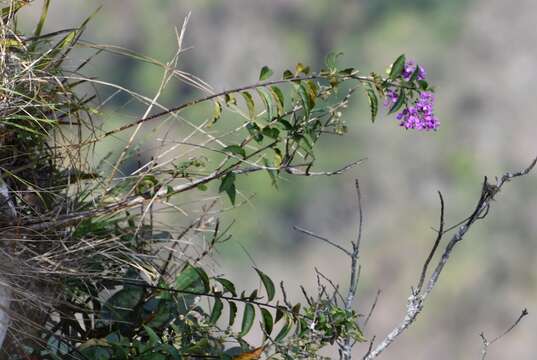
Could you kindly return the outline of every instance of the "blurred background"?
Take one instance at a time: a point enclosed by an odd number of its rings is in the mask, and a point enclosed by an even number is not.
[[[358,312],[367,313],[378,289],[383,291],[365,334],[380,339],[403,317],[411,286],[416,284],[422,264],[434,240],[433,226],[437,226],[439,211],[437,189],[445,195],[448,225],[469,215],[478,198],[482,179],[525,167],[537,153],[536,95],[537,85],[537,1],[520,0],[515,3],[498,0],[368,0],[178,1],[109,0],[105,1],[53,0],[48,30],[76,26],[99,5],[104,5],[86,32],[85,40],[124,47],[167,62],[176,50],[174,27],[180,28],[187,13],[192,12],[184,45],[192,47],[180,57],[179,68],[199,76],[219,90],[256,81],[261,66],[268,65],[278,74],[300,61],[319,69],[329,51],[343,51],[342,63],[359,68],[363,73],[380,72],[402,52],[425,67],[437,92],[437,113],[442,125],[436,134],[404,131],[393,117],[384,117],[371,124],[366,101],[358,93],[345,115],[349,129],[348,135],[323,140],[317,168],[336,169],[351,161],[366,157],[366,162],[350,172],[337,177],[286,178],[276,191],[264,173],[240,179],[240,194],[251,201],[225,214],[227,223],[234,219],[233,238],[218,248],[216,271],[243,282],[245,288],[257,286],[256,274],[243,270],[253,262],[276,280],[285,280],[290,296],[301,301],[298,284],[316,289],[315,267],[344,286],[348,283],[349,264],[338,252],[291,229],[293,225],[304,227],[344,245],[356,236],[357,218],[354,178],[360,178],[366,220],[362,245],[362,268],[357,305]],[[482,330],[490,339],[504,331],[526,306],[531,314],[512,334],[490,347],[489,359],[534,359],[536,354],[537,312],[537,179],[534,175],[506,185],[485,221],[475,226],[456,250],[419,320],[382,358],[386,359],[480,359]],[[121,56],[104,55],[89,68],[89,73],[152,97],[161,81],[161,71]],[[195,89],[177,85],[163,96],[162,102],[171,106],[200,95]],[[118,112],[140,115],[140,110],[119,95],[108,106]],[[111,112],[108,122],[120,122],[122,117]],[[356,355],[366,352],[366,345],[356,349]]]

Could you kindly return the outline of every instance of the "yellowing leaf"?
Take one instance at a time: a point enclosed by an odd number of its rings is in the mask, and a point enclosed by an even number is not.
[[[255,360],[260,359],[261,356],[265,348],[266,347],[262,346],[251,351],[243,353],[234,357],[233,356],[233,360]]]
[[[83,350],[84,349],[95,346],[110,347],[110,345],[107,340],[103,338],[101,339],[100,339],[93,338],[83,343],[79,346],[79,350]]]

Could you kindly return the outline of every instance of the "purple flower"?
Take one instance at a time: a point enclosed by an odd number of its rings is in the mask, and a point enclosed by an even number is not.
[[[384,106],[388,108],[390,108],[396,103],[398,99],[398,95],[395,89],[388,89],[386,93],[386,97],[384,102]]]
[[[412,105],[409,105],[396,115],[396,119],[400,121],[400,125],[406,129],[413,129],[421,131],[426,131],[437,130],[440,124],[438,119],[433,112],[434,111],[433,107],[435,98],[433,92],[422,92]],[[386,94],[385,106],[390,107],[397,101],[397,94],[394,89],[389,89]]]
[[[422,66],[418,65],[416,65],[414,61],[410,60],[405,63],[405,65],[402,74],[401,74],[404,80],[409,81],[416,69],[417,68],[418,69],[417,80],[425,80],[425,79],[427,75],[426,71]]]
[[[396,115],[396,119],[400,121],[400,125],[406,129],[413,129],[421,131],[426,131],[437,130],[440,124],[439,120],[434,114],[434,94],[429,91],[424,91],[419,94],[418,98],[414,100],[412,104],[408,104],[405,100],[405,108]],[[411,60],[406,62],[401,75],[404,80],[409,81],[417,70],[416,80],[425,80],[427,75],[425,69]],[[399,94],[396,87],[392,86],[386,90],[384,106],[390,110],[397,102],[399,98]]]
[[[440,124],[438,118],[433,114],[434,94],[430,92],[422,92],[419,97],[412,106],[409,106],[396,116],[399,121],[400,119],[400,125],[406,129],[412,129],[428,131],[433,130],[437,130]]]

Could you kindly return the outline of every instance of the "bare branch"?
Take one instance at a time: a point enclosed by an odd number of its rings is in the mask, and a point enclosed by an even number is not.
[[[378,302],[380,296],[382,292],[382,290],[378,289],[374,301],[366,318],[362,326],[362,328],[365,328],[367,325],[375,309]]]
[[[363,359],[366,359],[369,354],[371,353],[373,345],[374,345],[374,342],[376,338],[376,336],[373,336],[373,337],[370,342],[369,345],[368,350],[364,356]]]
[[[345,300],[339,290],[339,286],[337,285],[329,278],[321,272],[315,266],[315,271],[317,274],[317,275],[321,277],[325,280],[331,285],[334,290],[333,299],[334,303],[338,304],[337,303],[337,298],[339,298],[343,303]]]
[[[293,228],[298,231],[307,235],[325,242],[338,249],[345,253],[347,255],[352,257],[352,253],[340,245],[337,244],[326,238],[314,233],[310,231],[299,227],[295,225],[294,224]]]
[[[407,311],[402,321],[383,339],[379,345],[367,355],[364,359],[369,360],[376,358],[380,354],[395,341],[397,337],[407,329],[414,322],[421,311],[422,311],[424,302],[437,284],[439,277],[448,261],[451,254],[454,248],[462,239],[476,221],[484,218],[488,213],[490,204],[505,183],[513,179],[527,174],[533,169],[537,162],[536,157],[529,166],[523,170],[515,173],[508,172],[496,181],[496,185],[489,184],[485,176],[479,200],[473,212],[462,224],[451,238],[445,248],[441,258],[435,268],[428,281],[427,286],[423,292],[421,289],[412,290],[407,302]]]
[[[426,275],[429,264],[435,254],[437,250],[442,237],[444,233],[443,228],[444,230],[444,201],[441,192],[438,192],[440,200],[441,209],[440,214],[440,224],[437,236],[432,249],[427,258],[422,269],[421,275],[417,287],[417,293],[421,292],[422,287],[425,280]]]
[[[352,305],[356,295],[360,270],[358,264],[360,252],[360,245],[362,236],[363,222],[363,213],[361,193],[358,178],[355,182],[358,206],[358,231],[356,241],[352,242],[353,252],[349,255],[351,258],[351,271],[350,282],[345,303],[345,308],[348,312],[352,309]],[[342,349],[343,359],[350,360],[352,356],[352,339],[350,335],[345,339]]]
[[[502,338],[510,332],[517,326],[518,326],[522,319],[529,314],[526,308],[524,308],[519,316],[515,322],[505,331],[500,335],[490,341],[486,338],[483,332],[480,335],[483,343],[481,355],[482,354],[481,360],[485,360],[486,356],[487,356],[488,348],[494,343]]]
[[[160,190],[154,195],[154,200],[166,198],[174,194],[185,192],[220,178],[229,172],[237,174],[251,173],[260,171],[269,170],[279,171],[283,170],[298,176],[328,176],[340,174],[361,163],[366,159],[361,159],[345,166],[337,170],[329,172],[303,172],[297,169],[297,165],[288,165],[277,168],[268,168],[262,165],[245,168],[236,168],[245,160],[240,160],[222,170],[214,171],[210,174],[187,183],[174,186],[171,192],[166,188]],[[95,209],[70,214],[58,218],[52,221],[36,222],[21,224],[16,226],[33,230],[41,230],[53,227],[62,227],[70,225],[90,216],[109,214],[115,211],[131,208],[144,204],[147,200],[144,196],[134,196],[124,200]],[[248,159],[271,147],[275,143],[272,143],[248,155]]]
[[[362,205],[360,188],[358,179],[355,179],[355,184],[358,202],[358,214],[359,218],[358,233],[357,239],[353,246],[357,257],[359,254],[359,249],[361,241],[362,236],[363,220],[364,220],[363,211]]]

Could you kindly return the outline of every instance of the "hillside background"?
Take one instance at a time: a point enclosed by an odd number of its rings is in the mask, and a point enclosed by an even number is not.
[[[225,214],[226,221],[236,219],[231,240],[219,248],[213,267],[250,286],[256,286],[256,275],[242,270],[251,263],[244,246],[256,264],[275,279],[285,279],[289,290],[301,284],[315,290],[314,266],[345,285],[348,265],[337,252],[292,230],[293,225],[303,226],[342,244],[355,236],[357,223],[353,179],[360,178],[366,216],[358,310],[367,312],[378,288],[383,292],[365,335],[380,338],[403,316],[410,286],[415,285],[422,262],[435,238],[431,227],[437,225],[439,208],[437,190],[445,195],[448,224],[467,216],[478,198],[483,175],[493,176],[524,167],[536,154],[537,70],[537,1],[519,0],[515,4],[499,0],[326,1],[316,0],[237,1],[107,0],[86,33],[86,40],[121,46],[167,61],[175,50],[174,26],[180,27],[187,12],[193,11],[184,45],[191,47],[180,59],[180,68],[198,75],[219,90],[255,81],[260,68],[266,64],[279,73],[299,61],[320,68],[328,51],[343,51],[343,62],[367,71],[381,71],[402,52],[424,65],[437,89],[437,112],[442,124],[438,133],[419,133],[402,131],[394,118],[382,118],[371,124],[365,99],[358,99],[345,115],[349,126],[348,135],[323,141],[318,168],[335,169],[348,162],[366,157],[367,162],[343,176],[324,178],[286,178],[278,190],[271,188],[266,175],[250,176],[239,183],[244,196],[252,201]],[[480,359],[481,330],[491,338],[506,329],[525,306],[531,313],[517,330],[490,349],[489,359],[534,359],[537,352],[537,265],[537,178],[533,175],[506,186],[485,222],[475,227],[456,251],[420,319],[382,358],[387,359]],[[90,73],[152,97],[162,76],[157,70],[119,56],[104,55],[89,69]],[[99,1],[53,0],[48,30],[75,26],[99,5]],[[194,90],[179,86],[168,91],[162,101],[170,106],[197,95]],[[118,95],[108,106],[130,114],[139,114],[139,108]],[[114,113],[109,120],[116,123],[126,118]],[[38,1],[35,10],[24,14],[28,19],[39,12]],[[299,299],[299,291],[289,293]]]

